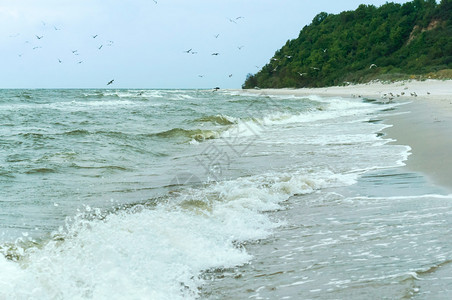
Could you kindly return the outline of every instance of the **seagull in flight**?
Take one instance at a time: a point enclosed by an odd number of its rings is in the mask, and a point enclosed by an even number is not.
[[[369,68],[370,69],[374,67],[378,67],[377,66],[376,64],[371,64]]]
[[[97,34],[95,35],[93,35],[92,38],[95,38],[99,35]]]
[[[100,45],[98,48],[98,50],[102,50],[101,49],[103,46],[104,45]]]
[[[216,38],[218,38],[220,34],[216,34],[215,37]]]
[[[245,46],[238,46],[237,48],[240,50]]]
[[[217,56],[220,54],[216,52],[214,53],[210,54],[212,55]]]
[[[110,80],[107,84],[108,85],[112,84],[114,81],[114,79]]]
[[[40,36],[36,35],[36,38],[39,40],[43,38],[43,36]]]
[[[186,53],[190,53],[192,50],[192,48],[188,49],[190,50],[183,51]]]

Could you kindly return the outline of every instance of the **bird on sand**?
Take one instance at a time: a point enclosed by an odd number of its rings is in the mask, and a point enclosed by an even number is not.
[[[114,79],[110,80],[107,84],[108,85],[112,84],[114,81]]]

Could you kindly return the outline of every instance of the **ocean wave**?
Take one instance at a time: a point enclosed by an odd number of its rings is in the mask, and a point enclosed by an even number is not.
[[[217,131],[211,130],[192,129],[190,130],[179,128],[174,128],[169,130],[157,133],[151,134],[150,135],[150,136],[154,136],[162,138],[186,138],[190,140],[203,141],[209,139],[214,139],[219,137],[220,135]]]
[[[43,167],[41,168],[34,168],[26,171],[25,174],[42,174],[51,173],[55,173],[58,171],[54,170],[56,169]]]
[[[238,123],[236,118],[225,115],[209,115],[211,116],[207,116],[195,119],[194,122],[198,122],[203,123],[208,122],[220,125],[230,125]]]
[[[222,182],[195,189],[187,188],[171,193],[156,205],[149,206],[138,204],[126,209],[108,213],[86,206],[84,212],[67,221],[66,225],[53,233],[52,239],[43,243],[36,242],[24,235],[12,246],[5,246],[0,257],[0,298],[33,298],[37,299],[72,298],[137,298],[194,299],[199,296],[199,288],[204,282],[202,275],[204,271],[234,267],[249,262],[252,257],[242,245],[246,242],[261,239],[269,236],[274,229],[285,223],[281,221],[273,220],[265,212],[281,209],[281,204],[292,196],[311,193],[318,189],[331,186],[349,184],[354,181],[351,175],[336,174],[327,170],[306,170],[295,173],[271,173]]]

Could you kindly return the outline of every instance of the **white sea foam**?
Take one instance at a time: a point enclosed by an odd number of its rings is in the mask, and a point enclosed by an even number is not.
[[[233,267],[247,262],[252,258],[243,247],[237,247],[237,243],[264,238],[270,234],[272,229],[283,224],[272,220],[262,212],[280,209],[279,204],[295,194],[307,194],[324,187],[354,183],[354,175],[343,175],[324,170],[317,172],[300,172],[296,174],[275,173],[245,178],[214,184],[205,188],[187,190],[152,209],[147,209],[140,206],[108,216],[102,219],[89,220],[80,217],[57,234],[63,241],[57,238],[41,248],[29,248],[17,252],[24,254],[18,262],[8,261],[0,255],[0,298],[11,299],[56,299],[93,298],[97,299],[116,298],[140,299],[144,298],[161,299],[195,298],[203,281],[199,275],[203,270]]]
[[[224,114],[235,115],[237,107],[246,111],[248,99],[218,113],[233,123],[221,126],[221,135],[208,135],[217,138],[206,142],[221,150],[228,149],[230,141],[245,141],[251,154],[236,155],[230,169],[237,170],[228,180],[195,188],[182,185],[182,190],[171,191],[159,205],[151,208],[138,205],[100,218],[86,218],[78,216],[56,234],[54,239],[37,247],[21,248],[23,243],[17,243],[18,249],[12,253],[21,257],[18,262],[7,260],[0,254],[0,299],[59,299],[102,298],[161,299],[196,298],[204,281],[201,274],[205,270],[228,268],[248,263],[252,258],[242,243],[266,238],[284,221],[273,220],[267,212],[283,209],[282,203],[294,195],[304,195],[316,192],[320,189],[354,184],[359,175],[368,170],[402,164],[409,154],[409,147],[390,145],[376,133],[387,125],[365,122],[382,107],[350,99],[323,99],[312,95],[308,111],[303,105],[295,109],[289,106],[294,102],[286,103],[286,107],[259,115],[260,110],[254,115],[230,118]],[[59,102],[48,104],[33,104],[64,110],[105,110],[107,117],[113,109],[152,106],[152,102],[127,99],[135,91],[125,91],[122,97],[100,99]],[[180,95],[181,91],[146,91],[142,97],[158,97],[163,94],[169,100],[190,99],[191,95]],[[200,138],[191,140],[191,150],[206,149]],[[136,164],[137,172],[147,172],[139,168],[139,164],[150,166],[130,155],[125,157]],[[185,158],[171,161],[182,168],[195,169],[196,165],[182,164]],[[150,110],[150,115],[171,115],[172,110]],[[127,125],[139,132],[143,129],[132,122]],[[191,101],[173,102],[170,107],[180,106]],[[126,197],[130,194],[126,191],[113,196]],[[178,119],[167,118],[182,128]],[[207,116],[216,116],[218,112],[211,110]],[[228,145],[220,138],[228,138]],[[280,95],[281,101],[289,97]],[[252,175],[237,178],[245,173]],[[90,188],[97,190],[94,183]]]

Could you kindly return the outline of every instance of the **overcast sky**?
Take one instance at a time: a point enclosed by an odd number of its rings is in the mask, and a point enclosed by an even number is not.
[[[108,81],[115,79],[110,88],[211,88],[217,86],[224,88],[240,88],[247,74],[257,72],[287,40],[296,38],[302,28],[310,23],[318,12],[338,13],[345,10],[355,10],[361,3],[381,6],[387,0],[348,0],[338,1],[316,0],[155,0],[79,0],[75,1],[55,0],[0,0],[0,47],[1,51],[0,88],[105,88]],[[401,4],[408,1],[393,1]]]

